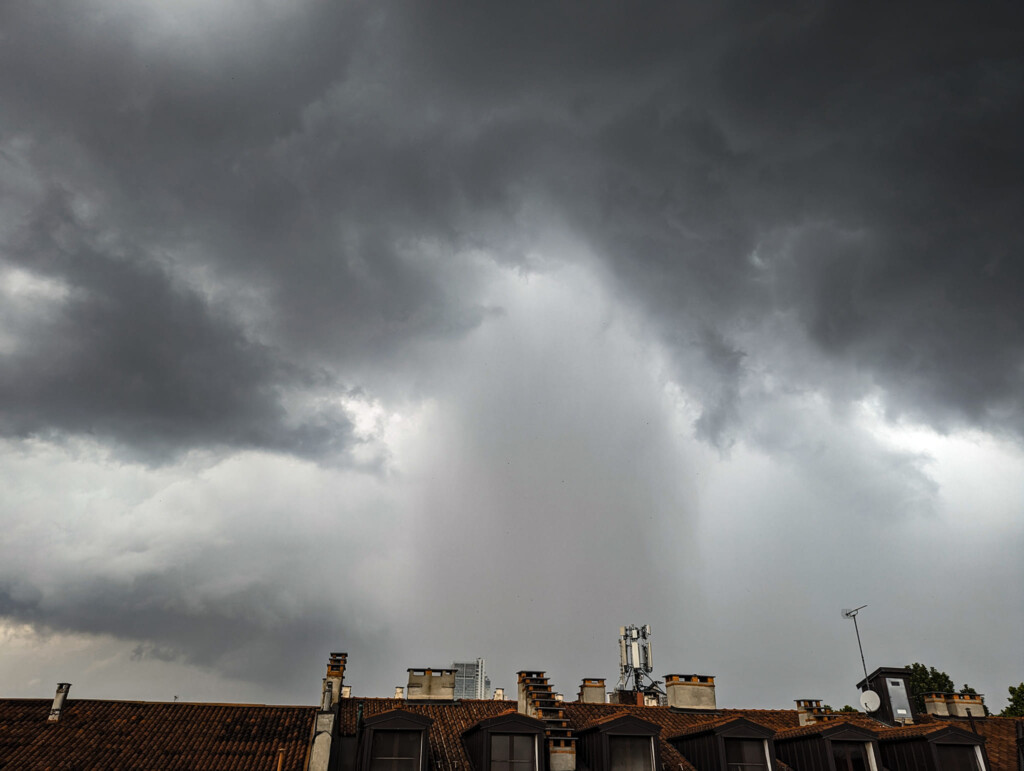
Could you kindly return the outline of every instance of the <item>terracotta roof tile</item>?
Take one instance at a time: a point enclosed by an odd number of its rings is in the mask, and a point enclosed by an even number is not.
[[[31,769],[64,767],[138,769],[190,769],[196,771],[232,771],[243,769],[276,769],[279,749],[284,749],[283,769],[302,771],[317,714],[314,707],[68,700],[58,723],[47,722],[52,700],[10,699],[0,701],[0,767]]]

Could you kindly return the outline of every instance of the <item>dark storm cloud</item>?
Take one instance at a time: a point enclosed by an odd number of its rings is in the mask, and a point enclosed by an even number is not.
[[[556,378],[583,333],[531,375],[535,351],[476,393],[469,361],[443,382],[457,355],[431,344],[461,340],[499,314],[487,291],[493,264],[531,271],[576,258],[556,245],[579,242],[598,259],[605,291],[628,304],[671,350],[673,377],[697,406],[696,435],[721,448],[743,437],[768,450],[823,456],[811,475],[840,482],[861,468],[850,495],[883,512],[887,501],[935,494],[917,459],[873,452],[871,438],[825,435],[794,394],[817,393],[842,404],[880,388],[883,409],[941,426],[963,422],[1024,434],[1024,268],[1021,231],[1024,50],[1019,4],[932,3],[918,9],[877,4],[708,5],[463,6],[416,3],[112,4],[7,2],[0,9],[0,196],[0,266],[48,283],[39,303],[9,287],[0,352],[0,432],[20,437],[86,435],[162,462],[192,448],[257,448],[332,461],[353,448],[355,432],[338,396],[423,395],[466,405],[463,452],[480,487],[470,507],[449,504],[469,486],[459,475],[425,507],[424,544],[442,545],[434,517],[500,542],[527,489],[537,532],[554,522],[543,568],[558,574],[578,522],[564,513],[593,494],[593,572],[614,561],[616,508],[681,520],[675,456],[661,445],[645,463],[651,478],[627,471],[632,445],[651,447],[634,417],[658,421],[634,403],[617,418],[612,443],[592,416],[572,413],[558,432],[565,405],[585,404],[596,414],[613,394],[575,395],[602,380],[603,360]],[[14,584],[0,591],[0,615],[47,628],[111,634],[143,643],[138,654],[244,672],[231,655],[251,644],[273,653],[342,636],[375,651],[329,604],[292,605],[321,587],[306,571],[244,581],[209,597],[140,560],[131,580],[98,579],[82,561],[57,588]],[[201,564],[223,580],[247,551],[241,549]],[[523,592],[523,625],[550,588],[542,582]],[[550,313],[556,329],[537,331],[537,341],[560,340],[572,320]],[[532,461],[521,475],[500,452],[502,440]],[[445,579],[432,563],[419,563],[423,591]],[[292,566],[309,560],[303,543],[289,544]],[[503,357],[515,335],[475,358]],[[568,494],[558,454],[574,459]],[[643,566],[646,546],[637,540],[627,556]],[[657,570],[642,566],[636,584],[659,581]],[[512,470],[487,476],[503,459]],[[534,399],[534,383],[553,384]]]
[[[871,374],[887,393],[890,409],[941,423],[952,420],[1023,430],[1021,363],[1024,356],[1022,238],[1021,134],[1024,124],[1019,8],[995,3],[977,11],[956,4],[911,8],[805,4],[758,14],[737,5],[703,14],[678,5],[650,14],[604,5],[581,16],[516,9],[442,13],[421,9],[418,59],[449,98],[477,100],[493,112],[501,103],[561,107],[561,143],[538,184],[613,265],[623,283],[663,321],[667,338],[702,321],[716,332],[685,344],[706,354],[704,365],[716,370],[720,349],[735,327],[776,311],[793,311],[819,354]],[[712,403],[700,429],[722,422],[722,406]],[[728,393],[740,370],[723,371],[719,388]]]

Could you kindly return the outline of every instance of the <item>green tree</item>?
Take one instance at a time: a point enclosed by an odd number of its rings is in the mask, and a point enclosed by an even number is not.
[[[1006,717],[1024,717],[1024,681],[1017,686],[1008,686],[1009,696],[1009,702],[1006,708],[1001,711],[1000,715]]]
[[[933,667],[928,667],[920,663],[915,662],[908,667],[911,671],[909,682],[909,686],[915,709],[922,714],[925,710],[923,694],[930,692],[954,693],[955,689],[954,683],[947,673],[939,671]]]

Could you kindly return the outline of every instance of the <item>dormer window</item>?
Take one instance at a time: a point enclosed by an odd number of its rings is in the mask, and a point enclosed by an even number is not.
[[[669,742],[699,771],[773,771],[774,761],[773,731],[746,719],[738,718],[722,718],[697,725],[672,737]]]
[[[462,738],[473,767],[474,771],[546,771],[546,754],[544,744],[545,725],[542,721],[514,712],[504,714],[478,722],[463,733]]]
[[[370,771],[419,771],[422,746],[422,733],[418,731],[400,730],[378,730],[373,733],[371,745]]]
[[[403,710],[392,710],[369,718],[364,721],[364,732],[360,750],[360,771],[427,771],[427,731],[433,721],[426,717]]]
[[[835,767],[835,771],[872,771],[868,758],[868,753],[871,747],[870,743],[851,741],[831,741],[831,752]]]
[[[623,712],[592,723],[578,733],[577,751],[581,754],[583,762],[593,771],[661,771],[657,748],[658,735],[661,729],[656,725]]]
[[[826,722],[820,721],[797,728],[780,731],[774,737],[775,756],[796,771],[879,771],[877,734],[858,725],[845,721],[831,720]]]
[[[538,739],[537,734],[490,733],[490,760],[489,767],[490,771],[537,771]]]
[[[893,771],[985,771],[987,764],[984,758],[984,738],[953,725],[938,723],[919,727],[915,726],[907,729],[891,729],[879,733],[881,755],[884,767]]]
[[[607,738],[608,742],[610,761],[610,771],[651,771],[654,767],[654,758],[653,737],[609,734]]]
[[[769,764],[767,744],[764,739],[734,738],[724,738],[726,766],[727,771],[767,771]]]

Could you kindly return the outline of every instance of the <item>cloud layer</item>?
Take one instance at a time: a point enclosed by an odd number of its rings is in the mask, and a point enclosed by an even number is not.
[[[0,507],[10,537],[0,549],[0,616],[38,632],[124,642],[123,659],[199,668],[298,700],[327,650],[347,647],[365,656],[368,687],[386,689],[404,668],[485,654],[500,667],[546,666],[572,677],[598,675],[604,652],[557,654],[529,632],[536,624],[564,647],[611,634],[620,623],[654,623],[675,659],[691,655],[725,670],[746,657],[742,644],[713,644],[703,636],[752,629],[765,596],[780,596],[792,625],[810,626],[849,597],[914,585],[909,606],[886,611],[890,627],[914,607],[938,630],[948,602],[964,613],[1024,578],[1004,561],[1021,542],[1019,492],[993,478],[995,516],[979,519],[979,568],[942,599],[927,586],[924,554],[955,556],[969,483],[942,451],[951,441],[964,468],[1019,470],[1024,423],[1024,343],[1022,19],[1014,4],[905,6],[788,4],[757,12],[744,5],[554,8],[502,5],[448,8],[416,3],[87,3],[10,4],[0,11],[0,338],[0,434],[9,495]],[[1011,646],[1007,634],[976,658],[1000,693]],[[739,695],[775,704],[793,695],[778,675],[770,693],[745,686]],[[814,582],[779,568],[817,549]],[[765,641],[765,655],[787,661],[799,643],[783,635]],[[895,635],[886,655],[914,659],[913,640]],[[895,575],[849,561],[873,549]],[[900,557],[894,537],[921,540]],[[825,689],[837,676],[822,671],[812,684]]]

